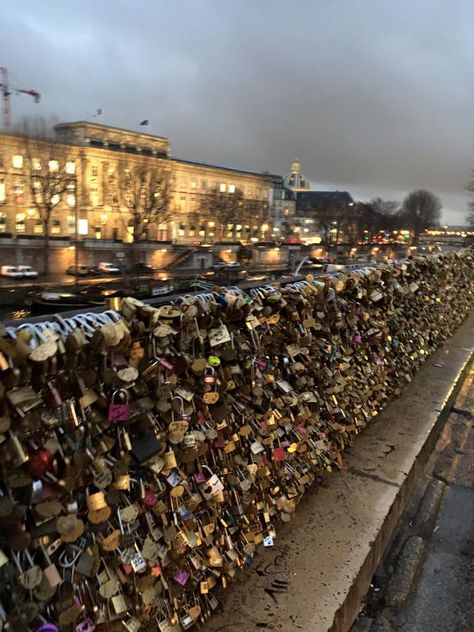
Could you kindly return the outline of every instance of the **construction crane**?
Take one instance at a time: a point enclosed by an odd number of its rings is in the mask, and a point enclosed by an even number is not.
[[[32,97],[35,103],[39,102],[41,97],[40,93],[34,90],[21,88],[11,87],[8,80],[8,73],[6,67],[0,67],[0,90],[3,97],[3,126],[5,130],[9,130],[11,126],[11,117],[10,98],[13,93],[18,94],[20,93],[27,94]]]

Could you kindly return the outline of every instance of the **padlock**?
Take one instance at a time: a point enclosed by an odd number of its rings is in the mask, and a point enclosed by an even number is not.
[[[207,470],[210,476],[208,480],[201,484],[200,488],[202,494],[206,500],[210,500],[224,490],[224,486],[222,482],[217,475],[213,473],[208,466],[204,465],[203,468]]]
[[[129,418],[129,395],[127,389],[120,389],[113,392],[110,404],[108,410],[108,421],[127,421]],[[120,401],[122,397],[124,401]]]

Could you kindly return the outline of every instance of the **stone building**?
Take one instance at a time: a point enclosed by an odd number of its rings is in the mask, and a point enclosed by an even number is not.
[[[167,173],[171,183],[169,215],[164,222],[147,227],[147,242],[168,242],[180,244],[213,243],[217,241],[263,242],[273,235],[273,219],[284,214],[283,180],[281,176],[235,169],[171,157],[169,141],[163,137],[116,128],[100,124],[81,121],[55,125],[55,144],[44,143],[41,153],[50,151],[49,162],[52,169],[56,162],[54,151],[60,152],[65,158],[66,169],[70,177],[67,190],[52,212],[49,234],[55,240],[79,240],[87,244],[93,240],[127,242],[133,239],[127,223],[127,207],[120,206],[112,184],[114,173],[120,166],[141,163],[160,168]],[[30,195],[25,168],[25,148],[28,142],[23,135],[0,134],[0,238],[41,238],[44,228]],[[203,217],[199,212],[204,198],[215,191],[225,196],[239,195],[245,200],[251,200],[264,209],[265,219],[243,222],[235,221],[221,226],[217,213]]]

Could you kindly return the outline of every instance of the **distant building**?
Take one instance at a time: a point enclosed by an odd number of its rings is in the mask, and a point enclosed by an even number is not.
[[[296,158],[292,163],[290,172],[284,178],[285,186],[294,193],[295,201],[295,211],[288,224],[287,232],[297,234],[302,241],[318,243],[320,238],[318,230],[318,214],[322,213],[344,211],[350,212],[355,203],[351,195],[346,191],[324,191],[312,190],[309,181],[301,170],[301,163]]]

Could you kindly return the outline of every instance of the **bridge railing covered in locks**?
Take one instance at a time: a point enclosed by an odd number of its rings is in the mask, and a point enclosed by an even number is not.
[[[469,250],[328,277],[279,289],[268,287],[245,293],[223,290],[201,297],[184,297],[175,304],[155,308],[127,298],[120,314],[86,315],[44,326],[30,325],[4,331],[0,337],[0,463],[3,475],[0,490],[0,622],[7,631],[178,631],[202,624],[217,606],[219,589],[228,585],[243,566],[250,565],[258,546],[273,546],[280,521],[290,522],[300,499],[320,473],[343,466],[343,450],[388,401],[396,397],[428,355],[455,330],[472,309],[474,286],[473,257]]]

